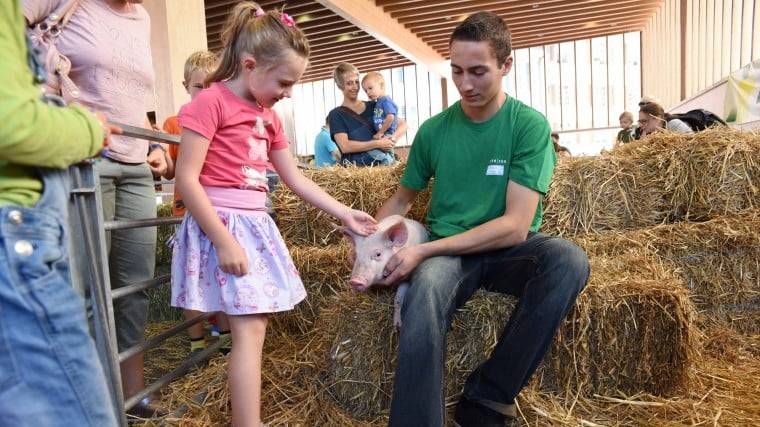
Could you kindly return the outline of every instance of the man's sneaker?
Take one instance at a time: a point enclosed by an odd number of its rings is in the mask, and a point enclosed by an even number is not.
[[[458,427],[518,427],[517,418],[512,416],[507,416],[481,404],[472,401],[462,396],[456,406],[454,417],[454,424]]]

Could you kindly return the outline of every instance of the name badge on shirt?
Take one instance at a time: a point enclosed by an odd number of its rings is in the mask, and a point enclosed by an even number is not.
[[[492,164],[487,167],[486,174],[488,176],[503,176],[504,174],[504,165],[498,164]]]

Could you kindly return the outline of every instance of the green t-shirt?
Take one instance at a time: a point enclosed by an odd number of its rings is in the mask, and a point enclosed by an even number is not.
[[[550,127],[543,115],[514,98],[509,97],[497,113],[486,122],[474,123],[466,117],[458,102],[425,122],[420,128],[413,142],[401,184],[406,187],[418,191],[426,188],[430,179],[434,177],[432,197],[427,216],[433,239],[456,235],[503,215],[505,210],[507,184],[509,180],[537,191],[542,194],[530,227],[530,231],[537,231],[541,225],[543,195],[548,189],[556,161],[556,157],[550,137]]]

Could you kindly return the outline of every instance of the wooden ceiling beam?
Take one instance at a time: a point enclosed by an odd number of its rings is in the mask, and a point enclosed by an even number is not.
[[[332,25],[345,24],[345,20],[331,13],[330,14],[302,23],[296,25],[304,31],[308,33],[309,29]],[[226,21],[219,21],[221,22],[209,23],[207,21],[207,32],[210,33],[220,32],[226,24]]]
[[[317,0],[320,4],[333,11],[383,43],[416,63],[424,64],[427,69],[435,73],[440,74],[448,71],[448,66],[445,59],[423,42],[410,31],[393,19],[371,0]]]
[[[539,25],[527,25],[523,28],[511,29],[512,38],[515,39],[528,34],[534,35],[537,34],[543,34],[550,36],[555,33],[567,30],[590,30],[603,27],[610,27],[614,32],[614,28],[619,25],[626,25],[631,23],[645,21],[649,18],[645,16],[631,16],[633,17],[623,19],[617,18],[595,20],[596,25],[587,27],[587,23],[579,22],[564,22],[553,25],[549,24]],[[430,35],[421,38],[428,44],[436,44],[442,42],[448,43],[450,38],[450,33],[444,33],[440,34]]]
[[[334,65],[340,62],[351,62],[351,60],[363,59],[369,56],[377,58],[379,60],[386,56],[394,56],[399,55],[392,49],[380,44],[380,48],[371,50],[371,55],[365,50],[358,51],[354,50],[345,52],[338,56],[334,55],[327,57],[321,57],[313,60],[309,57],[309,65],[318,66],[328,64],[332,64]]]
[[[364,73],[368,71],[386,69],[402,65],[414,65],[413,62],[405,58],[401,58],[399,59],[392,59],[380,61],[376,59],[353,61],[352,64],[359,68],[360,72]],[[307,77],[315,75],[325,75],[329,77],[334,69],[341,61],[335,61],[333,64],[320,66],[320,67],[306,70],[303,77]]]
[[[544,37],[528,36],[513,40],[513,49],[520,49],[548,44],[553,44],[593,38],[603,36],[610,36],[638,31],[644,26],[629,25],[631,26],[618,27],[614,29],[614,32],[609,29],[593,30],[589,30],[581,32],[572,32],[550,37]],[[437,51],[448,58],[449,54],[448,44],[437,46]]]
[[[489,8],[490,11],[498,14],[507,20],[518,17],[543,15],[552,12],[563,12],[567,13],[571,11],[576,12],[584,11],[590,13],[609,11],[621,7],[633,4],[643,8],[650,8],[648,6],[661,5],[664,0],[607,0],[600,4],[597,0],[593,0],[594,4],[579,4],[569,5],[567,1],[548,6],[544,8],[533,9],[530,2],[525,2],[515,6]],[[422,23],[425,25],[431,25],[441,23],[452,20],[452,16],[446,16],[439,13],[432,16],[427,15],[407,18],[403,17],[397,18],[399,22],[411,28],[415,27],[414,23]],[[459,16],[468,15],[479,10],[466,6],[466,1],[458,12],[451,14]],[[572,6],[571,10],[567,9]]]
[[[608,19],[622,17],[624,18],[633,16],[647,18],[651,16],[653,11],[638,11],[636,7],[632,12],[629,7],[625,7],[614,10],[614,12],[591,18],[587,13],[583,12],[576,13],[558,12],[554,14],[537,16],[532,18],[522,19],[505,16],[505,20],[509,27],[511,32],[516,33],[520,28],[531,27],[541,24],[553,26],[559,23],[563,23],[592,22],[601,19]],[[450,22],[434,26],[420,26],[419,30],[411,29],[414,33],[423,38],[427,35],[443,32],[451,32],[458,22]]]
[[[288,4],[285,4],[285,12],[294,17],[305,14],[317,13],[326,9],[321,5],[312,1],[310,1],[305,4],[301,4],[293,7],[288,7]],[[233,4],[222,7],[210,9],[208,6],[206,9],[206,20],[222,17],[222,20],[226,20],[226,17],[229,13],[239,1],[235,1]],[[279,1],[281,2],[273,2],[270,4],[266,4],[258,3],[266,10],[276,8],[285,2]]]
[[[474,7],[488,10],[488,6],[525,3],[525,0],[483,0],[479,1],[447,0],[437,0],[434,2],[422,1],[418,1],[413,4],[403,3],[396,3],[382,6],[385,11],[390,13],[394,17],[402,15],[411,16],[419,12],[423,13],[435,8],[442,11],[451,5],[457,5],[461,6],[465,3]],[[547,3],[545,2],[535,1],[531,3]],[[552,1],[567,1],[565,0],[549,0]]]
[[[354,37],[349,40],[337,40],[336,38],[330,39],[325,39],[316,41],[309,38],[309,43],[312,49],[327,49],[336,48],[345,49],[357,43],[363,43],[368,41],[377,42],[376,40],[369,35],[364,32],[362,35]]]
[[[339,57],[344,53],[359,49],[367,51],[371,49],[391,49],[376,40],[372,39],[364,42],[359,42],[345,43],[329,48],[321,47],[317,50],[314,50],[310,56],[308,61],[312,61],[326,56]]]
[[[393,18],[408,18],[435,15],[441,16],[452,15],[460,15],[467,12],[471,13],[482,10],[507,9],[508,8],[521,10],[527,8],[535,12],[539,12],[545,8],[559,4],[567,6],[570,0],[538,0],[534,1],[518,0],[495,0],[463,1],[450,0],[446,1],[438,1],[425,3],[423,7],[406,8],[402,7],[398,7],[390,11]],[[583,2],[574,1],[573,4],[586,3],[590,3],[603,4],[604,0],[587,0]]]

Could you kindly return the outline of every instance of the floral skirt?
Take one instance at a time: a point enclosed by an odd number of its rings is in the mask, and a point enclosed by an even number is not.
[[[219,217],[228,230],[245,251],[248,259],[248,274],[240,277],[221,271],[214,246],[191,215],[187,214],[178,229],[173,241],[171,306],[206,312],[220,311],[232,315],[238,315],[276,312],[289,310],[306,297],[306,292],[288,251],[274,222],[266,212],[233,210],[216,207]]]

